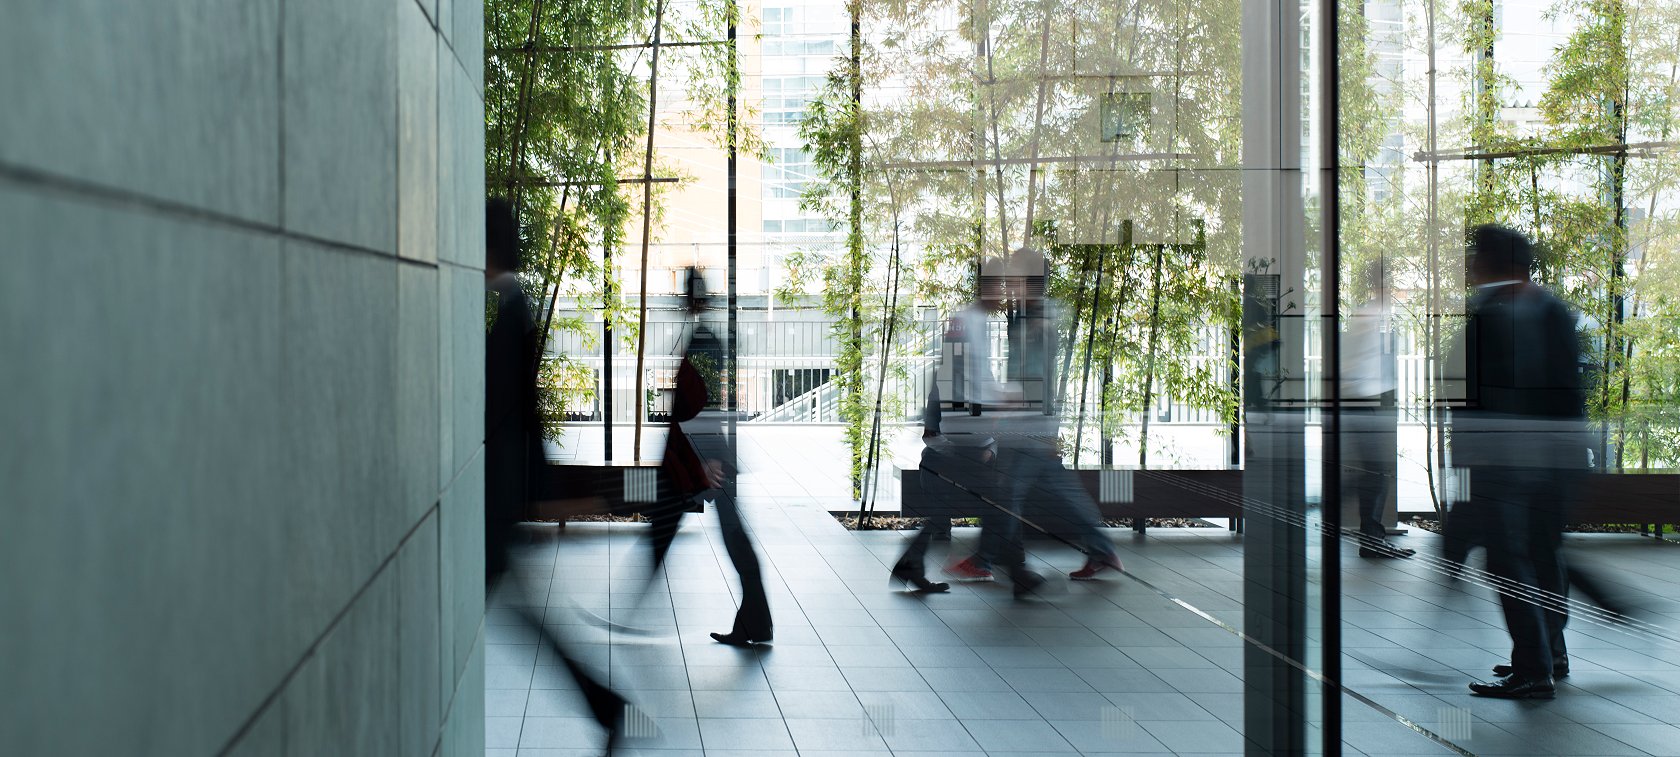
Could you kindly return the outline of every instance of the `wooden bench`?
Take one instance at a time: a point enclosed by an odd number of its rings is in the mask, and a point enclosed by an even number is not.
[[[1134,531],[1144,533],[1150,518],[1200,519],[1205,518],[1225,518],[1230,520],[1230,530],[1241,532],[1243,513],[1241,502],[1242,471],[1238,469],[1209,470],[1197,469],[1080,469],[1073,471],[1097,505],[1103,520],[1130,519]],[[942,486],[932,492],[925,490],[918,466],[898,466],[896,473],[901,485],[901,510],[904,517],[979,517],[993,511],[994,507],[973,494],[979,487]]]
[[[1614,524],[1638,524],[1661,540],[1664,526],[1680,524],[1680,473],[1660,472],[1597,473],[1588,473],[1569,518],[1570,523],[1599,525]]]
[[[639,514],[643,508],[670,493],[670,484],[662,473],[658,461],[644,461],[639,463],[621,462],[594,464],[547,464],[533,477],[531,505],[527,515],[528,520],[556,520],[564,523],[568,518],[587,515],[633,516]],[[691,506],[690,512],[699,512],[700,508]]]

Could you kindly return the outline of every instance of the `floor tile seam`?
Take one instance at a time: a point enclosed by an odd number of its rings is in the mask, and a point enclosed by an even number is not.
[[[1394,711],[1373,698],[1360,693],[1351,688],[1344,685],[1339,685],[1340,689],[1361,703],[1384,714],[1421,735],[1457,753],[1474,757],[1467,750]],[[1129,576],[1140,583],[1147,589],[1152,590],[1156,593],[1165,595],[1164,591],[1153,584],[1135,576]],[[1235,633],[1246,640],[1248,638],[1240,630],[1232,628],[1221,622],[1214,622],[1213,625],[1224,628],[1226,631]],[[1191,699],[1197,706],[1212,715],[1201,703]],[[1417,689],[1408,682],[1407,685]]]
[[[880,626],[878,619],[875,619],[871,612],[871,620],[875,622],[875,628],[887,637],[889,643],[898,654],[908,660],[908,656],[904,654],[904,648],[900,643],[889,634],[887,634],[884,627]],[[957,722],[963,730],[965,735],[978,746],[980,742],[975,737],[974,733],[970,730],[966,721],[959,717],[946,706],[942,698],[940,698],[940,706],[945,708]],[[912,664],[911,669],[916,671],[916,675],[935,697],[939,699],[938,694],[921,669]],[[891,569],[874,551],[869,551],[869,554],[874,557],[879,565],[889,573],[889,583],[892,579],[890,579]],[[935,614],[946,631],[955,634],[955,629],[951,628],[949,623]],[[846,530],[850,536],[852,541],[860,546],[865,546],[857,536],[856,532]],[[818,553],[830,567],[833,571],[833,565],[825,554],[819,550]],[[858,695],[854,688],[851,690],[856,698],[857,697],[861,705],[862,701],[862,697]],[[848,592],[856,599],[856,591],[851,589],[848,585]],[[963,648],[972,652],[971,647],[964,641]],[[925,606],[928,597],[923,595],[923,605]],[[847,682],[848,688],[851,688],[851,683],[848,678]],[[866,709],[864,716],[868,718],[868,714]],[[825,641],[824,646],[826,652],[827,645]],[[845,675],[842,670],[843,679]],[[836,666],[838,669],[838,664],[836,661]],[[830,656],[832,661],[832,652]],[[885,742],[884,736],[882,741]]]
[[[733,571],[732,561],[728,570],[724,571],[724,561],[728,559],[726,547],[720,551],[721,531],[716,534],[716,541],[713,533],[714,529],[703,529],[708,544],[711,548],[714,560],[718,565],[720,571],[724,572],[726,583],[729,572]],[[765,680],[766,688],[771,694],[772,700],[776,702],[777,711],[790,744],[794,744],[797,752],[797,744],[793,739],[791,732],[786,723],[786,717],[782,710],[780,703],[775,696],[775,691],[763,666],[761,661],[755,660],[757,673]],[[763,562],[774,566],[771,555],[750,542],[751,529],[743,517],[743,525],[747,528],[749,539],[749,548],[753,548]],[[783,588],[789,590],[790,595],[794,596],[795,605],[798,606],[797,594],[793,593],[787,579],[778,571],[765,571],[761,570],[761,580],[771,574],[781,581]],[[691,699],[697,715],[699,710],[699,706],[691,678],[689,684]],[[809,619],[805,617],[805,609],[800,605],[800,614],[809,626]],[[688,668],[685,651],[684,656],[685,661],[684,666],[686,674]],[[702,744],[704,750],[704,735],[702,730],[700,736]],[[730,594],[734,599],[734,590]],[[735,505],[741,506],[738,500]],[[826,653],[827,648],[825,643],[824,648]],[[830,662],[834,662],[831,655]]]
[[[684,680],[691,710],[695,714],[697,736],[701,741],[702,753],[704,748],[704,736],[698,724],[699,706],[693,686],[692,678],[688,675],[689,669],[686,648],[678,638],[676,645],[679,663],[684,673]],[[666,588],[667,599],[672,603],[673,618],[675,613],[674,600],[670,595],[670,576],[665,565],[661,565],[659,569]],[[676,632],[681,633],[681,625],[676,625]]]
[[[560,565],[559,555],[562,550],[557,547],[553,559],[548,561],[549,573],[548,581],[549,588],[544,597],[542,619],[535,629],[536,635],[537,657],[541,657],[541,649],[547,637],[547,611],[551,606],[550,599],[555,584],[558,580]],[[530,710],[534,699],[535,669],[535,661],[533,660],[532,677],[526,691],[526,703],[520,719],[519,734],[515,741],[516,750],[522,748],[524,727],[527,718],[531,717]],[[607,674],[610,682],[611,661],[609,645]],[[607,579],[611,580],[611,572]]]

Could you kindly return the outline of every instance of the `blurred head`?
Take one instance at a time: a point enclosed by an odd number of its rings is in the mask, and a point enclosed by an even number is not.
[[[1026,302],[1042,300],[1044,296],[1046,262],[1043,254],[1035,248],[1023,246],[1014,250],[1007,261],[1009,298],[1017,302]]]
[[[1467,252],[1467,278],[1470,284],[1475,285],[1511,280],[1524,281],[1529,280],[1533,263],[1533,249],[1528,239],[1521,232],[1499,225],[1488,224],[1475,227],[1471,230]]]
[[[924,411],[922,416],[923,438],[937,437],[941,435],[941,425],[942,413],[936,385],[933,390],[929,392],[928,400],[924,407]]]
[[[519,223],[512,204],[504,198],[492,197],[486,200],[486,276],[492,276],[507,272],[518,272],[521,263]]]
[[[704,276],[696,266],[690,266],[685,269],[684,288],[684,301],[686,310],[691,314],[697,314],[705,309],[707,300]]]
[[[1387,261],[1381,257],[1369,262],[1362,272],[1361,284],[1370,292],[1373,298],[1381,297],[1388,291],[1389,285],[1387,267]]]
[[[979,288],[979,305],[985,312],[995,312],[1000,311],[1007,296],[1008,282],[1006,266],[1003,260],[995,258],[984,260],[981,269]]]

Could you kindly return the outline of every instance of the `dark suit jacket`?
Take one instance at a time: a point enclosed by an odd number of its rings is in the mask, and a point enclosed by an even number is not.
[[[1533,467],[1583,467],[1585,463],[1584,429],[1585,401],[1578,364],[1580,346],[1571,307],[1540,286],[1524,282],[1485,289],[1470,299],[1468,323],[1458,346],[1466,372],[1467,407],[1454,418],[1454,456],[1461,464]]]
[[[493,575],[515,524],[523,518],[527,507],[530,462],[541,459],[540,430],[535,368],[538,331],[522,288],[514,276],[504,275],[487,282],[487,293],[493,293],[499,304],[485,344],[485,493],[487,558]]]
[[[1543,288],[1530,283],[1517,283],[1492,288],[1477,293],[1469,303],[1469,319],[1464,337],[1470,408],[1473,412],[1531,417],[1584,418],[1584,400],[1578,366],[1579,347],[1574,314],[1566,304]]]
[[[694,333],[684,348],[684,358],[679,366],[673,400],[671,424],[668,432],[662,466],[679,493],[684,496],[694,496],[712,487],[705,460],[716,460],[727,466],[729,456],[719,437],[720,417],[716,411],[722,398],[714,395],[700,367],[701,363],[715,375],[724,370],[725,353],[722,342],[706,326],[697,324]],[[724,470],[726,478],[732,472]],[[704,412],[710,417],[701,418]]]

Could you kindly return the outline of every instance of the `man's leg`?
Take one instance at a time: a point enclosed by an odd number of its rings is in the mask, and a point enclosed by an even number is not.
[[[928,517],[922,519],[917,531],[904,552],[895,564],[895,573],[902,566],[910,575],[925,576],[926,572],[925,563],[926,555],[932,541],[942,535],[949,536],[952,526],[950,517]]]
[[[742,601],[730,636],[742,636],[751,641],[767,641],[771,639],[773,625],[758,558],[735,501],[722,491],[714,491],[702,496],[717,498],[715,508],[719,518],[721,535],[728,555],[739,577],[742,590]]]
[[[995,560],[1010,573],[1016,595],[1019,596],[1036,588],[1044,581],[1043,577],[1027,569],[1024,541],[1027,501],[1040,474],[1041,462],[1035,454],[1039,451],[1032,447],[1005,449],[999,458],[1003,464],[1004,478],[999,489],[1006,496],[1009,512],[1001,516],[1007,520],[1008,530],[1002,534],[996,542],[997,554]]]
[[[1029,501],[1035,503],[1046,517],[1044,521],[1048,531],[1068,537],[1084,553],[1087,563],[1071,577],[1082,580],[1092,577],[1105,568],[1119,568],[1120,561],[1112,541],[1101,529],[1102,523],[1099,508],[1079,480],[1077,472],[1067,469],[1052,454],[1038,460],[1033,472],[1034,480]]]
[[[617,736],[628,705],[627,701],[605,685],[601,683],[568,652],[567,646],[551,629],[559,627],[545,624],[541,611],[528,602],[515,602],[515,610],[523,622],[537,632],[538,636],[547,643],[577,683],[593,718],[604,728],[609,730],[609,741]],[[490,569],[486,575],[486,596],[490,596],[499,586],[509,590],[523,592],[524,588],[513,571],[508,568],[512,563],[510,556],[511,548],[503,539],[493,545],[494,554],[489,556]]]
[[[650,522],[648,538],[652,559],[650,574],[650,580],[657,574],[667,556],[689,501],[687,497],[675,494],[670,494],[649,505],[645,513]]]
[[[1501,607],[1512,642],[1511,666],[1516,675],[1531,678],[1550,678],[1552,663],[1548,625],[1545,613],[1530,595],[1540,584],[1535,557],[1532,518],[1522,480],[1513,470],[1491,471],[1485,484],[1494,488],[1487,490],[1491,532],[1486,539],[1489,572],[1506,582],[1499,589]]]
[[[1569,618],[1567,606],[1569,587],[1569,573],[1562,550],[1562,534],[1564,526],[1564,498],[1568,496],[1569,480],[1546,471],[1531,471],[1533,485],[1527,490],[1529,551],[1533,559],[1537,587],[1549,601],[1543,613],[1553,669],[1568,669],[1568,659],[1564,630]]]

